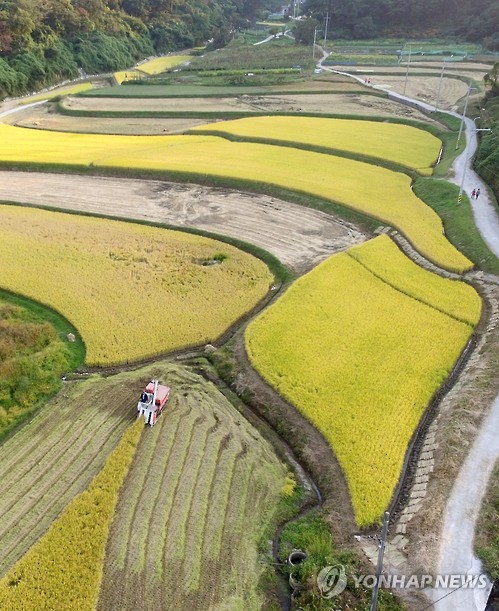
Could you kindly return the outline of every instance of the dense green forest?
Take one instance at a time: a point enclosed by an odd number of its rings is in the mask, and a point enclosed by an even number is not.
[[[332,36],[343,38],[374,38],[378,36],[436,37],[449,36],[456,37],[469,42],[477,42],[492,50],[499,50],[499,0],[318,0],[305,0],[303,7],[306,13],[311,15],[321,22],[328,18],[328,26]]]
[[[284,6],[285,2],[277,0],[0,0],[0,98],[33,91],[62,80],[76,77],[80,73],[100,73],[132,66],[138,60],[148,56],[200,45],[210,41],[213,47],[223,47],[236,30],[247,26],[258,17],[263,17]],[[489,49],[499,49],[499,0],[342,0],[305,0],[298,12],[312,16],[320,22],[327,17],[331,34],[337,37],[356,38],[382,36],[431,36],[454,35],[466,40],[482,42]]]
[[[129,67],[144,57],[199,45],[211,40],[213,45],[224,46],[234,30],[248,25],[262,9],[269,12],[279,5],[275,0],[0,0],[0,98],[36,90],[61,80],[76,77],[82,71],[91,74]]]

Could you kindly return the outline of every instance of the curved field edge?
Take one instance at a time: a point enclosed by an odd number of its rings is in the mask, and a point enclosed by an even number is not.
[[[109,457],[103,469],[94,479],[87,490],[73,500],[61,516],[50,528],[45,535],[0,581],[0,607],[7,609],[20,609],[37,611],[41,609],[57,611],[64,608],[75,608],[89,611],[95,608],[102,575],[102,565],[109,526],[118,498],[118,493],[130,465],[143,429],[143,422],[137,421],[124,435],[118,446]]]
[[[499,259],[490,249],[482,237],[474,221],[472,207],[469,200],[466,196],[458,206],[457,202],[459,191],[459,187],[444,180],[433,178],[417,178],[412,186],[416,195],[432,207],[442,219],[447,238],[469,259],[480,269],[499,276]]]
[[[150,608],[171,608],[199,610],[208,608],[259,609],[262,601],[257,586],[262,570],[259,546],[262,534],[270,524],[282,494],[286,471],[269,444],[212,384],[193,372],[172,364],[156,364],[149,367],[150,374],[166,381],[172,388],[172,398],[157,424],[142,437],[137,454],[120,494],[120,499],[109,536],[103,571],[104,575],[97,609],[119,608],[124,611],[136,611],[146,599]]]
[[[431,166],[436,163],[442,147],[442,141],[427,130],[390,122],[360,121],[348,119],[336,119],[332,121],[327,119],[299,117],[272,117],[268,116],[230,121],[192,128],[188,133],[202,135],[209,134],[250,141],[297,147],[311,147],[319,152],[328,152],[334,154],[339,150],[373,162],[378,160],[427,174],[431,173]]]
[[[295,405],[323,434],[338,458],[347,479],[358,524],[364,526],[376,521],[389,504],[397,484],[410,440],[432,396],[448,375],[471,334],[472,327],[456,320],[388,285],[354,260],[347,252],[334,256],[294,283],[285,295],[250,324],[246,332],[246,347],[251,362],[260,374],[285,398]],[[449,291],[449,286],[442,282],[442,291]]]
[[[145,358],[165,351],[213,341],[261,301],[265,297],[274,278],[263,262],[233,247],[185,232],[174,232],[144,225],[46,211],[34,208],[3,206],[2,211],[2,249],[5,266],[0,278],[2,286],[37,298],[41,295],[52,306],[63,312],[71,312],[71,318],[86,341],[88,363],[102,365]],[[52,269],[52,274],[45,274],[44,269]]]
[[[44,401],[58,391],[61,385],[60,376],[70,368],[71,355],[67,347],[67,343],[59,337],[55,329],[45,319],[34,316],[32,312],[11,303],[0,300],[0,439],[4,438],[35,412]]]
[[[194,177],[204,173],[204,180],[234,179],[253,183],[255,174],[260,177],[258,182],[332,200],[397,227],[423,255],[442,266],[455,271],[468,270],[472,264],[446,240],[443,234],[441,220],[436,213],[413,194],[409,178],[403,174],[361,162],[296,149],[255,144],[234,143],[210,136],[158,136],[144,137],[108,136],[88,137],[82,134],[33,132],[3,125],[0,129],[9,141],[9,151],[4,153],[4,162],[8,159],[11,166],[36,164],[39,159],[47,160],[46,146],[48,141],[53,148],[51,163],[64,165],[61,146],[73,148],[76,143],[80,149],[75,159],[75,167],[95,166],[126,170],[160,171]],[[106,142],[113,147],[115,157],[108,157],[102,148]],[[26,161],[26,149],[30,150],[31,161]],[[159,159],[160,154],[171,153],[167,159]]]
[[[59,390],[61,385],[60,376],[77,367],[83,362],[84,346],[75,329],[66,319],[40,304],[0,290],[0,443],[24,422],[35,414],[44,403]],[[68,336],[72,332],[75,341],[68,341]]]
[[[383,234],[359,246],[354,246],[348,249],[347,254],[357,261],[382,281],[403,293],[459,321],[472,326],[477,325],[480,319],[482,310],[482,301],[475,289],[470,285],[464,282],[452,280],[439,276],[421,267],[408,258],[388,236]]]
[[[35,316],[48,322],[56,329],[61,339],[67,339],[68,334],[74,334],[75,340],[67,343],[67,348],[71,356],[69,367],[72,370],[77,368],[84,362],[85,356],[85,346],[83,340],[79,334],[77,329],[69,320],[56,310],[38,301],[29,298],[21,294],[0,289],[0,300],[17,305],[33,313]],[[4,203],[0,201],[0,204]]]
[[[204,237],[233,246],[259,259],[266,264],[275,277],[277,282],[287,283],[295,279],[295,273],[280,261],[276,256],[264,249],[252,243],[230,236],[194,227],[141,219],[80,210],[64,209],[47,205],[6,201],[0,200],[0,205],[10,205],[20,207],[35,208],[52,212],[63,212],[68,215],[85,216],[155,227]],[[60,313],[39,303],[39,306],[53,312],[65,320]],[[19,294],[18,298],[27,302],[32,301]],[[0,295],[14,295],[0,290]],[[78,333],[76,329],[67,321],[74,333]]]

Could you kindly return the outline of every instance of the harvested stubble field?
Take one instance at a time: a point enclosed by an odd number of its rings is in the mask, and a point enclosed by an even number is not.
[[[325,213],[268,196],[206,186],[141,180],[40,173],[0,172],[0,196],[7,201],[27,202],[64,209],[191,227],[229,236],[249,242],[270,252],[286,265],[300,273],[307,271],[335,252],[364,241],[366,236],[353,226]]]
[[[377,520],[388,505],[398,481],[409,441],[432,395],[446,378],[472,332],[472,325],[462,321],[476,321],[480,313],[480,299],[472,287],[433,276],[428,285],[429,273],[409,261],[385,235],[375,240],[330,258],[294,284],[285,295],[249,325],[246,334],[246,346],[251,362],[266,380],[301,411],[323,434],[333,449],[346,475],[358,524],[367,525]],[[408,279],[404,273],[413,267]]]
[[[456,271],[463,271],[471,268],[472,263],[447,241],[443,233],[442,221],[438,215],[415,196],[411,188],[411,180],[407,175],[370,164],[343,158],[285,147],[240,142],[236,143],[212,136],[117,136],[46,132],[22,129],[0,124],[1,145],[0,160],[13,165],[18,162],[68,165],[68,150],[72,151],[71,165],[79,165],[118,169],[125,172],[131,169],[149,171],[179,173],[183,176],[202,176],[204,180],[218,178],[240,182],[272,186],[288,189],[336,202],[390,224],[403,232],[419,252],[440,266]]]
[[[11,206],[0,206],[1,255],[4,265],[0,274],[0,287],[46,304],[63,314],[76,326],[86,344],[88,364],[103,365],[137,360],[190,345],[213,341],[265,296],[274,278],[263,262],[232,246],[207,238],[154,227]]]
[[[95,376],[83,381],[65,383],[64,389],[53,399],[26,425],[0,447],[0,476],[2,483],[2,494],[0,498],[0,509],[2,517],[0,528],[0,575],[4,574],[39,538],[59,515],[73,497],[86,488],[92,479],[101,469],[107,457],[116,446],[125,430],[136,418],[134,408],[141,385],[137,375],[121,374],[113,377],[103,378]]]
[[[301,112],[325,114],[395,117],[417,120],[436,125],[436,122],[416,109],[376,96],[356,92],[348,93],[324,93],[290,94],[280,95],[276,93],[247,94],[241,95],[236,93],[230,97],[215,97],[197,98],[193,97],[163,98],[158,99],[97,97],[70,97],[63,101],[64,107],[69,110],[92,112],[96,113],[105,111],[130,113],[137,112],[214,112],[214,118],[225,111],[237,112]],[[84,126],[86,117],[78,117]],[[60,115],[59,120],[63,121],[64,117]],[[80,127],[77,131],[83,131]],[[56,120],[54,115],[52,121]]]
[[[285,470],[269,445],[210,383],[180,367],[165,365],[148,368],[152,375],[158,375],[173,386],[173,396],[155,428],[144,431],[134,462],[123,487],[108,542],[98,610],[147,611],[156,609],[192,611],[210,609],[260,609],[261,601],[257,589],[261,566],[257,549],[263,531],[271,518],[285,481]]]
[[[326,119],[306,117],[255,117],[234,120],[198,128],[193,132],[201,134],[204,132],[226,134],[243,139],[257,139],[300,144],[364,155],[375,158],[391,161],[412,169],[416,169],[424,174],[432,173],[431,166],[436,162],[443,143],[435,136],[424,130],[401,124],[337,119],[333,121]]]
[[[6,117],[5,122],[22,127],[33,128],[54,131],[61,131],[79,133],[112,134],[139,135],[147,135],[174,134],[183,133],[192,128],[204,125],[209,121],[205,119],[176,118],[171,119],[157,118],[118,118],[82,117],[53,113],[46,107],[38,107],[17,114]]]
[[[406,95],[411,98],[430,103],[435,103],[439,88],[440,76],[409,76],[405,86],[405,76],[389,75],[375,75],[369,76],[372,86],[377,86],[386,89],[390,89],[397,93]],[[445,77],[442,80],[438,104],[440,108],[449,109],[456,105],[460,99],[466,95],[468,84],[463,81],[455,78]]]
[[[336,218],[332,215],[265,195],[198,185],[161,182],[153,180],[135,180],[131,178],[111,178],[25,172],[0,172],[1,196],[7,201],[22,203],[29,200],[32,204],[77,211],[190,227],[225,235],[249,242],[273,254],[287,266],[299,273],[306,272],[335,252],[364,241],[366,236],[355,227]]]

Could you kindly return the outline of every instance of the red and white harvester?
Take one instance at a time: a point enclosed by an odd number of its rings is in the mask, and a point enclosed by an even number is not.
[[[138,413],[138,417],[144,416],[145,423],[152,427],[156,423],[157,419],[162,412],[169,398],[171,389],[164,385],[159,384],[158,380],[153,380],[144,388],[137,406]]]

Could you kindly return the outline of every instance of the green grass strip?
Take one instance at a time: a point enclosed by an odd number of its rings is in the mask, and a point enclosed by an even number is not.
[[[36,318],[49,322],[56,330],[61,340],[65,342],[67,348],[72,356],[69,365],[71,370],[78,368],[84,362],[86,349],[83,341],[78,331],[63,315],[47,306],[23,296],[0,289],[0,299],[26,309],[33,314]],[[75,337],[75,342],[67,342],[67,336],[71,332]],[[14,203],[12,205],[19,205]]]
[[[415,194],[427,204],[435,210],[442,219],[446,236],[453,245],[457,248],[480,269],[493,274],[499,275],[499,260],[489,248],[483,239],[475,224],[472,209],[468,198],[464,197],[461,204],[457,203],[459,188],[455,185],[451,184],[446,181],[433,178],[417,178],[413,186]]]
[[[103,469],[94,479],[87,490],[74,499],[41,539],[27,553],[0,581],[0,609],[22,609],[26,611],[59,611],[63,609],[77,609],[81,611],[93,611],[97,604],[102,576],[102,567],[109,527],[114,514],[119,492],[132,460],[144,426],[142,420],[138,420],[125,433],[119,445],[109,457]]]

